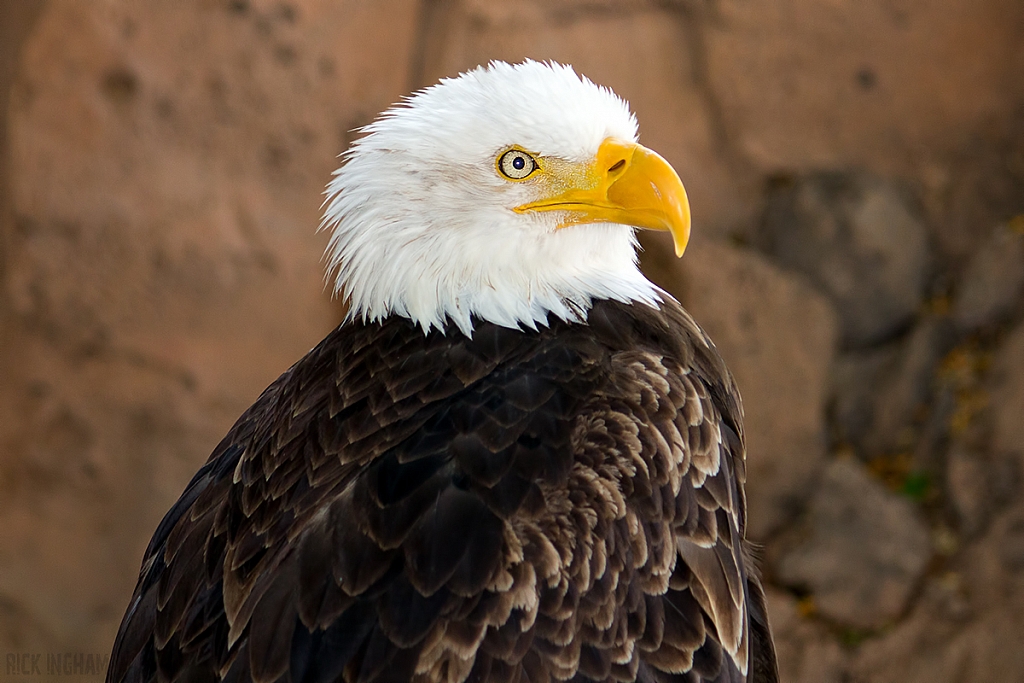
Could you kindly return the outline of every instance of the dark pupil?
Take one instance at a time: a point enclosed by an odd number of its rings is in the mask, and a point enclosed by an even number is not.
[[[512,161],[512,166],[517,170],[523,170],[526,164],[525,159],[521,156],[515,156]]]

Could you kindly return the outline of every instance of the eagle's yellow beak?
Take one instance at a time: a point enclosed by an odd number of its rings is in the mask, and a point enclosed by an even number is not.
[[[615,223],[671,233],[677,257],[683,254],[690,235],[690,210],[686,192],[679,177],[671,165],[655,152],[635,143],[609,138],[602,143],[594,160],[581,170],[577,165],[544,164],[543,169],[550,177],[545,185],[554,191],[551,196],[515,207],[517,214],[538,211],[565,211],[566,217],[559,227],[589,223]]]

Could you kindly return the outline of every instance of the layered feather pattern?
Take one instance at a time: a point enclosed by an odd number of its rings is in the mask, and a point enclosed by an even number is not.
[[[274,383],[239,420],[164,519],[147,549],[137,588],[119,632],[108,673],[110,683],[162,681],[349,683],[546,683],[550,681],[647,682],[777,681],[776,666],[760,588],[744,546],[744,455],[741,407],[732,379],[710,341],[677,303],[668,300],[659,308],[598,300],[584,324],[555,319],[531,331],[477,322],[473,336],[421,329],[405,318],[345,323]]]

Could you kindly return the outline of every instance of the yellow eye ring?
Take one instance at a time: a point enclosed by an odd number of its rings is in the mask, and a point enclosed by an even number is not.
[[[539,164],[533,156],[519,148],[511,148],[502,153],[497,159],[496,168],[501,175],[509,180],[518,181],[527,179],[539,168]]]

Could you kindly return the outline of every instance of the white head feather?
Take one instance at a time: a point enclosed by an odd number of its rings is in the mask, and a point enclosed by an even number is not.
[[[475,318],[508,327],[545,325],[549,314],[568,321],[584,321],[594,299],[610,299],[656,306],[662,293],[638,271],[634,228],[616,224],[586,224],[559,229],[557,212],[518,214],[511,209],[534,199],[528,183],[509,182],[496,173],[495,157],[513,144],[549,157],[580,163],[593,158],[606,137],[636,142],[637,124],[626,103],[609,90],[577,75],[570,66],[529,61],[515,66],[496,61],[416,93],[364,129],[366,135],[354,143],[328,186],[322,227],[334,230],[327,251],[329,274],[336,275],[335,289],[350,301],[349,317],[375,321],[394,314],[409,318],[427,331],[433,327],[444,330],[449,319],[464,333],[471,336]]]

